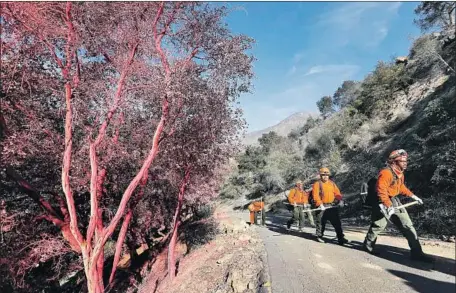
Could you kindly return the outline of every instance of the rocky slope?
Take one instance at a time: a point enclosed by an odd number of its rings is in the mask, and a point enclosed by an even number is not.
[[[155,262],[147,279],[139,288],[138,292],[143,293],[149,292],[174,293],[182,292],[191,293],[213,292],[218,293],[246,293],[269,292],[269,278],[266,253],[262,242],[259,236],[256,226],[250,226],[246,221],[246,213],[234,213],[230,207],[220,207],[213,216],[218,224],[218,233],[213,240],[190,252],[181,249],[177,276],[172,283],[166,276],[166,250]]]

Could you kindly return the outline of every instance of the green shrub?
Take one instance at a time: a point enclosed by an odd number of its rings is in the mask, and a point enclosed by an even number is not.
[[[441,57],[440,47],[437,38],[431,35],[424,35],[415,40],[410,51],[410,61],[407,67],[413,79],[423,79],[436,76],[446,69],[446,66],[444,62],[442,62]]]
[[[409,79],[403,65],[397,65],[393,63],[388,63],[381,61],[379,61],[374,71],[367,76],[362,83],[361,88],[361,92],[359,98],[354,101],[354,106],[363,114],[369,117],[380,114],[395,106],[393,101],[394,95],[398,90],[402,90],[406,91],[410,82],[407,80]]]

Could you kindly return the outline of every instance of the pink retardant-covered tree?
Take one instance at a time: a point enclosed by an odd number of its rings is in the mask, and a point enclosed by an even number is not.
[[[174,251],[177,240],[179,227],[182,223],[181,216],[183,205],[195,202],[209,202],[216,194],[217,183],[219,183],[221,167],[226,164],[229,157],[233,155],[236,150],[237,130],[243,123],[238,111],[234,111],[229,107],[219,107],[229,103],[227,95],[215,92],[216,86],[212,87],[211,81],[207,85],[201,80],[194,80],[192,88],[199,89],[194,92],[192,108],[187,109],[186,123],[179,124],[175,129],[175,135],[166,141],[166,150],[173,154],[173,160],[168,159],[165,163],[169,173],[168,177],[179,183],[178,189],[176,193],[176,206],[173,220],[171,237],[168,249],[168,274],[172,279],[175,275],[175,262]]]
[[[40,217],[53,223],[74,252],[81,254],[89,292],[105,292],[104,248],[107,241],[118,231],[113,268],[108,281],[112,283],[124,241],[137,204],[148,194],[148,182],[156,177],[150,170],[156,170],[172,182],[177,182],[177,204],[172,227],[170,248],[175,245],[180,213],[186,191],[196,198],[208,195],[195,192],[204,180],[210,178],[229,155],[238,130],[243,126],[239,111],[231,107],[240,93],[247,91],[250,85],[252,58],[244,52],[250,48],[252,40],[246,37],[232,35],[222,22],[227,10],[199,3],[2,3],[2,15],[4,31],[2,81],[1,129],[2,163],[8,166],[7,173],[44,212]],[[57,202],[59,208],[55,208],[51,201]],[[180,171],[180,180],[174,180]]]

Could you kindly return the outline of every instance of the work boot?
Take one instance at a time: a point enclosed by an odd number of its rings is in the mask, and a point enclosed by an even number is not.
[[[367,252],[372,255],[377,256],[381,255],[380,254],[380,252],[378,251],[369,249],[366,245],[367,244],[363,244],[363,250]]]
[[[430,256],[423,253],[419,254],[412,254],[411,256],[411,260],[424,262],[427,263],[433,263],[434,261],[434,259]]]
[[[299,232],[303,232],[303,228],[299,228],[298,230]]]
[[[287,222],[287,228],[289,231],[291,227],[291,223],[289,222]]]
[[[344,237],[338,240],[339,245],[343,245],[351,242]]]
[[[318,242],[323,243],[325,243],[325,240],[322,238],[317,236],[317,238],[316,238]]]

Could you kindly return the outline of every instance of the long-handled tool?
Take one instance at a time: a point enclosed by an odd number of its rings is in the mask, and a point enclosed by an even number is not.
[[[263,222],[263,212],[264,206],[263,201],[264,199],[262,195],[261,200],[261,206],[263,206],[263,207],[260,211],[260,221],[261,225],[265,224]]]
[[[319,206],[318,208],[310,209],[309,210],[305,209],[306,212],[318,211],[322,209]],[[328,206],[325,206],[325,210],[327,209],[339,207],[339,205],[332,205]],[[287,203],[288,205],[295,206],[293,204]],[[297,207],[298,206],[304,207],[304,205],[296,205]],[[343,205],[346,206],[346,204]]]
[[[379,204],[380,210],[381,212],[385,217],[388,221],[392,223],[390,219],[392,217],[388,215],[386,207],[382,204]],[[394,211],[395,210],[399,210],[413,205],[419,204],[419,202],[418,201],[414,201],[412,202],[398,206],[395,207],[393,206]]]

